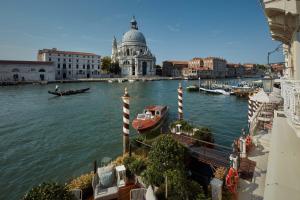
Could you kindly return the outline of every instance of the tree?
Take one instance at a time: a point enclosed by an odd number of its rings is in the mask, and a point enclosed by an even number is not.
[[[147,168],[144,173],[144,178],[147,183],[153,185],[159,186],[164,182],[164,178],[165,172],[169,170],[173,170],[184,171],[185,167],[184,165],[185,155],[185,148],[171,137],[172,136],[167,135],[163,135],[157,138],[153,145],[151,150],[149,153],[149,164]]]
[[[74,200],[75,198],[73,194],[67,190],[64,186],[57,183],[49,182],[51,183],[42,183],[41,185],[34,187],[27,193],[25,195],[23,198],[23,200],[33,200],[37,199],[42,200],[59,200],[57,199],[64,200]]]
[[[103,57],[101,61],[102,61],[102,70],[106,72],[109,72],[110,71],[111,63],[111,58],[108,56],[104,56],[106,57]]]
[[[119,67],[119,62],[114,62],[114,64],[113,62],[109,68],[109,72],[112,73],[116,74],[120,74],[121,70],[120,65]]]

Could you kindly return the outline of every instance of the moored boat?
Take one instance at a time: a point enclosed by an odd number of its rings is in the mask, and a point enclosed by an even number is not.
[[[163,105],[155,105],[153,106],[149,106],[145,107],[144,112],[140,114],[137,115],[137,118],[133,120],[132,124],[133,128],[137,130],[140,133],[142,133],[153,130],[161,126],[166,118],[168,113],[168,107]]]
[[[187,87],[186,86],[187,91],[194,92],[199,92],[199,87],[196,85],[191,85]]]
[[[83,88],[85,89],[74,90],[58,91],[48,91],[49,94],[52,94],[58,96],[74,95],[76,94],[83,93],[89,90],[91,88]]]
[[[222,89],[208,89],[200,87],[199,90],[207,93],[216,94],[231,95],[231,92],[228,92]]]

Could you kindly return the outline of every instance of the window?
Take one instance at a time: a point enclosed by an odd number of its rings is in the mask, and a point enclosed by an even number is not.
[[[83,69],[85,69],[85,65],[83,65]]]
[[[57,68],[60,68],[60,64],[57,64]]]
[[[79,61],[77,58],[76,62],[78,63]]]
[[[60,71],[57,71],[58,75],[60,75]]]
[[[49,56],[49,61],[51,61],[51,58]]]
[[[60,62],[60,58],[58,58],[58,62]]]
[[[90,65],[87,65],[87,69],[90,69]]]
[[[60,54],[57,55],[60,56]]]
[[[69,70],[71,68],[71,64],[69,64]]]
[[[98,65],[98,69],[100,69],[100,65]]]
[[[63,61],[65,62],[66,60],[64,57]]]
[[[20,70],[16,68],[15,68],[11,71],[14,72],[20,72]]]
[[[90,60],[88,60],[88,63],[90,63]]]
[[[94,69],[94,65],[92,65],[92,69]]]
[[[79,67],[78,63],[76,66],[76,69],[80,68]]]
[[[46,72],[45,69],[40,69],[39,72]]]
[[[70,74],[68,75],[71,75],[71,71],[67,72]]]
[[[63,69],[66,69],[66,64],[63,64]]]
[[[71,62],[71,59],[69,59],[69,62]]]

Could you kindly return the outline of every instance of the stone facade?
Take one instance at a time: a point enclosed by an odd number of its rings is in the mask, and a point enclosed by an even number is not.
[[[38,51],[37,59],[40,61],[50,61],[54,62],[55,66],[55,77],[57,80],[66,79],[95,78],[99,77],[101,76],[100,72],[101,68],[101,56],[93,53],[76,52],[68,51],[60,51],[55,48],[51,49],[43,49]]]
[[[0,82],[18,82],[25,81],[23,82],[29,81],[27,82],[44,81],[54,81],[55,79],[55,66],[53,62],[31,61],[25,61],[5,60],[0,60]]]
[[[130,23],[131,25],[131,29],[123,35],[122,41],[119,44],[114,36],[112,47],[112,53],[111,57],[113,62],[118,62],[121,69],[121,76],[137,77],[146,76],[151,76],[155,75],[155,67],[156,59],[147,46],[145,37],[138,29],[137,23],[134,17],[133,17]]]
[[[165,76],[174,77],[178,77],[183,76],[184,70],[186,68],[188,68],[188,61],[163,61],[162,68],[162,75]]]

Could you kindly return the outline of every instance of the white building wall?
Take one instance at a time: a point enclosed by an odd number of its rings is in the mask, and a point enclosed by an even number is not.
[[[42,81],[41,76],[42,74],[44,77],[44,81],[54,81],[55,77],[54,64],[47,64],[49,65],[41,64],[4,64],[0,62],[0,81],[3,82],[24,81]],[[40,70],[44,70],[45,72],[40,71]]]
[[[40,54],[43,56],[38,56],[38,58],[40,58],[45,59],[42,61],[51,61],[55,63],[55,76],[57,80],[64,79],[72,79],[89,78],[100,77],[101,75],[101,56],[99,55],[84,55],[87,53],[77,52],[79,54],[74,54],[75,52],[71,53],[61,51],[41,50]],[[64,69],[64,65],[65,63],[65,67]]]

